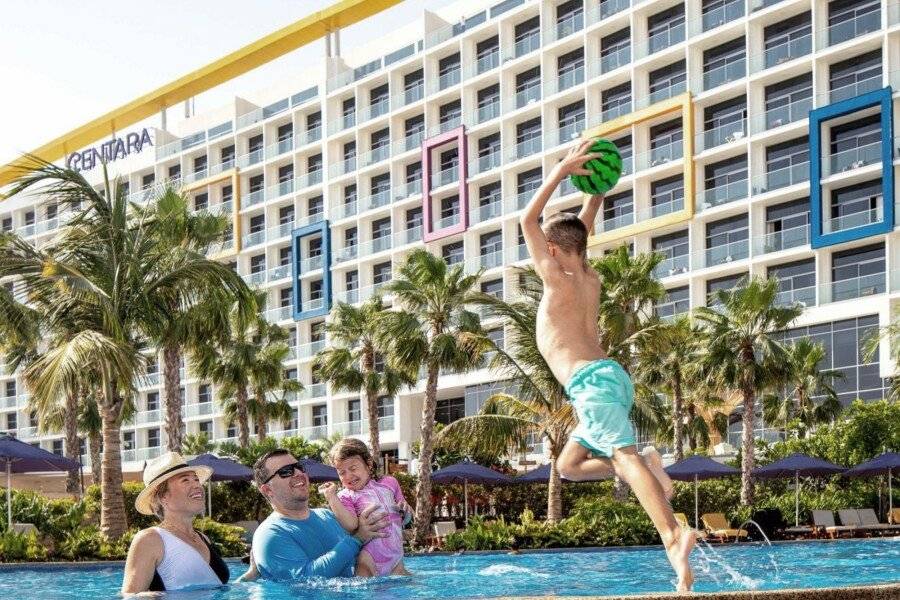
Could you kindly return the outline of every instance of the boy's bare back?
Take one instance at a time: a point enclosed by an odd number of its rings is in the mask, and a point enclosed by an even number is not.
[[[596,272],[586,263],[582,268],[567,273],[560,265],[556,273],[547,273],[543,275],[544,291],[538,310],[536,328],[538,348],[559,382],[565,385],[574,371],[585,363],[604,358],[606,354],[599,341],[598,318],[600,290],[601,284]]]

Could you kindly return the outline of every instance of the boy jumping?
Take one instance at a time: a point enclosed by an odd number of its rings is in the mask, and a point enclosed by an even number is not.
[[[608,358],[599,341],[598,318],[601,281],[587,261],[587,237],[604,198],[592,195],[577,217],[563,212],[552,216],[541,227],[540,218],[551,195],[563,179],[573,174],[589,175],[583,164],[599,155],[588,152],[594,140],[588,140],[575,147],[553,169],[520,219],[521,228],[536,271],[543,281],[544,293],[538,309],[536,329],[537,346],[556,378],[564,387],[580,420],[558,460],[559,471],[564,477],[574,480],[596,479],[614,473],[629,484],[661,536],[668,558],[678,577],[677,591],[690,591],[694,580],[688,559],[696,540],[694,531],[679,528],[667,498],[671,493],[671,481],[662,469],[661,459],[655,450],[645,457],[637,452],[635,436],[629,417],[634,391],[631,380],[622,366]]]

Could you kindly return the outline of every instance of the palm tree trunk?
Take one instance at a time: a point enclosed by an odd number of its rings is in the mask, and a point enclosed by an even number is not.
[[[265,407],[266,398],[263,392],[257,390],[256,395],[257,409],[255,417],[258,440],[263,442],[267,436],[267,418]]]
[[[122,401],[115,392],[108,392],[100,407],[102,422],[102,431],[104,448],[102,460],[101,477],[101,532],[111,539],[118,539],[123,535],[127,528],[122,482],[123,482],[121,465],[119,416],[122,408]]]
[[[249,444],[248,399],[246,386],[241,385],[237,386],[236,397],[236,408],[238,427],[239,446],[242,448],[247,448]]]
[[[754,492],[752,474],[755,464],[754,430],[755,418],[755,392],[753,382],[749,380],[752,375],[747,375],[745,379],[742,391],[744,411],[742,421],[742,448],[741,503],[746,506],[750,506],[753,501]],[[742,351],[742,359],[745,371],[751,373],[750,365],[754,360],[752,347],[747,346]]]
[[[65,445],[65,453],[66,457],[80,463],[80,445],[78,437],[77,417],[78,399],[78,394],[71,394],[67,398],[63,416],[64,423]],[[79,484],[80,468],[76,468],[69,471],[67,475],[66,484],[66,493],[71,494],[77,494],[80,488]]]
[[[91,462],[92,483],[98,485],[101,483],[101,468],[102,464],[101,451],[101,435],[99,431],[90,431],[88,434],[88,443]]]
[[[556,465],[557,457],[555,453],[551,456],[550,467],[550,473],[548,485],[548,494],[547,521],[554,524],[562,519],[562,487],[560,475]]]
[[[167,450],[180,453],[184,434],[184,423],[182,417],[182,403],[180,389],[180,352],[177,346],[168,346],[163,349],[164,377],[166,412],[165,424],[167,437]]]
[[[674,374],[673,389],[673,426],[674,440],[675,460],[680,461],[684,458],[683,439],[684,420],[683,417],[683,392],[681,386],[681,377],[680,370],[676,369]]]
[[[375,464],[376,473],[380,473],[381,469],[380,436],[379,431],[377,396],[376,391],[366,389],[366,407],[368,424],[369,444]],[[364,380],[368,381],[371,376],[374,369],[374,352],[370,347],[366,347],[363,352],[362,357],[362,371],[364,376]]]
[[[692,453],[696,451],[696,436],[692,434],[688,434],[688,446]],[[687,411],[690,421],[693,425],[694,420],[696,417],[696,411],[693,403],[689,404]]]
[[[430,526],[431,516],[431,493],[432,483],[431,478],[432,470],[431,465],[433,454],[433,433],[435,421],[437,386],[439,371],[439,366],[435,364],[428,367],[428,374],[423,405],[421,428],[421,444],[419,456],[419,468],[418,479],[415,491],[415,520],[414,543],[416,547],[424,547]]]

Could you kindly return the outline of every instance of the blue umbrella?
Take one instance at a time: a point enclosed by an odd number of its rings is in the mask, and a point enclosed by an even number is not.
[[[0,435],[0,464],[4,463],[7,477],[7,489],[8,529],[12,528],[11,481],[11,473],[59,471],[67,471],[80,468],[80,464],[70,459],[62,457],[42,449],[20,441],[9,435]]]
[[[322,463],[313,459],[301,459],[300,461],[304,466],[308,477],[311,482],[318,483],[328,481],[339,481],[339,477],[335,468],[331,466]]]
[[[468,524],[468,511],[467,486],[469,482],[485,485],[495,485],[511,483],[513,479],[506,475],[469,461],[463,461],[438,470],[432,474],[432,481],[436,483],[453,484],[463,483],[464,489],[464,504],[465,520]]]
[[[892,452],[887,452],[883,454],[862,463],[850,469],[844,473],[844,476],[850,477],[854,477],[870,475],[887,475],[889,492],[889,510],[893,510],[892,495],[892,474],[894,470],[900,470],[900,453]]]
[[[795,480],[795,526],[799,526],[799,476],[825,476],[843,473],[846,469],[827,461],[799,453],[796,453],[765,466],[756,469],[751,473],[758,478],[784,478],[793,476]]]
[[[550,464],[547,463],[531,471],[519,476],[513,478],[512,483],[536,483],[545,484],[549,483],[550,475]],[[598,481],[605,479],[611,478],[611,476],[598,479],[589,479],[574,481],[561,476],[561,481],[565,483],[572,483]]]
[[[699,527],[698,498],[698,481],[741,474],[739,470],[704,456],[695,455],[677,462],[664,469],[667,474],[673,479],[683,481],[693,481],[695,494],[695,527]]]
[[[248,467],[232,459],[219,457],[213,454],[207,453],[198,456],[186,462],[191,466],[205,466],[213,469],[213,474],[208,483],[207,504],[208,516],[212,517],[212,481],[250,481],[253,477],[253,471]]]

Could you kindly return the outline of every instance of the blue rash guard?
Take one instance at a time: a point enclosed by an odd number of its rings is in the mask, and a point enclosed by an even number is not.
[[[252,551],[260,574],[266,578],[276,580],[296,580],[311,577],[352,577],[356,559],[362,544],[343,529],[332,512],[326,509],[311,509],[308,518],[303,520],[289,518],[276,512],[271,513],[260,525],[253,537]]]

